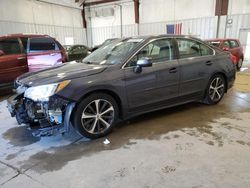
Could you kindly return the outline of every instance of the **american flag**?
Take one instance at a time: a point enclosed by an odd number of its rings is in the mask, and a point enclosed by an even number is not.
[[[182,32],[182,23],[178,23],[176,24],[167,24],[166,26],[167,30],[167,34],[175,34],[180,35]]]

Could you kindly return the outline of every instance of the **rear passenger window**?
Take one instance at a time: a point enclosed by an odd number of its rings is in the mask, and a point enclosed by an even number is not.
[[[17,38],[12,38],[14,39],[5,39],[0,41],[0,50],[2,50],[3,51],[5,55],[18,54],[22,53],[21,52],[21,50],[19,42]]]
[[[42,37],[40,38],[30,38],[30,46],[29,51],[32,52],[48,51],[53,50],[58,50],[58,46],[57,45],[54,41],[53,39],[46,37]]]
[[[196,57],[200,56],[213,55],[213,50],[205,45],[196,41],[195,41],[188,39],[177,39],[178,43],[179,53],[180,58],[185,58]]]
[[[230,43],[230,48],[234,48],[239,47],[239,45],[237,41],[233,40],[231,40]]]
[[[209,55],[213,55],[214,53],[212,49],[202,44],[200,44],[201,55],[204,56]]]

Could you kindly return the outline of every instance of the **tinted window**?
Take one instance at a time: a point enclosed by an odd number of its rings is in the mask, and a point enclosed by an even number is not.
[[[230,47],[229,41],[224,41],[223,43],[223,47],[231,48]]]
[[[213,50],[206,46],[202,44],[199,44],[201,52],[201,55],[204,56],[209,55],[213,55],[214,54]]]
[[[1,40],[0,43],[0,50],[2,50],[6,55],[15,54],[20,54],[21,52],[21,51],[18,39],[16,38],[14,39],[9,39]]]
[[[137,53],[137,55],[133,57],[128,66],[135,66],[137,61],[143,59],[148,58],[152,60],[154,62],[159,62],[171,60],[174,58],[173,54],[173,46],[171,40],[172,39],[163,39],[161,40],[157,40],[153,42],[152,42],[146,46],[141,50]]]
[[[53,39],[45,37],[41,38],[30,38],[30,52],[42,51],[57,50],[58,50],[58,46],[56,44]]]
[[[230,47],[233,48],[239,47],[239,44],[236,42],[238,41],[232,40],[230,42]]]
[[[199,42],[187,39],[177,39],[178,43],[179,53],[180,58],[185,58],[201,56],[209,55],[213,55],[213,50]]]

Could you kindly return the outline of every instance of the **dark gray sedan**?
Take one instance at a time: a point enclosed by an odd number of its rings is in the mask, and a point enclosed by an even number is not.
[[[201,101],[207,104],[217,104],[223,97],[225,92],[232,87],[235,77],[235,67],[231,61],[228,54],[216,49],[209,45],[198,39],[186,36],[177,36],[162,35],[158,36],[141,37],[121,39],[99,49],[92,53],[81,62],[73,62],[55,67],[35,73],[27,73],[18,78],[15,83],[17,94],[8,100],[8,107],[12,116],[15,116],[19,124],[25,123],[34,128],[40,129],[44,134],[53,132],[55,130],[62,132],[68,132],[70,124],[82,135],[91,138],[97,138],[108,134],[117,122],[136,115],[168,107],[182,104],[194,101]]]

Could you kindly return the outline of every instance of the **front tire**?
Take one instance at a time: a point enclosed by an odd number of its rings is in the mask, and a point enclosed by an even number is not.
[[[219,74],[216,74],[211,78],[207,87],[205,96],[204,101],[204,103],[209,104],[217,104],[223,98],[226,88],[226,84],[225,80],[223,76]]]
[[[92,139],[96,139],[97,138],[102,137],[110,133],[113,127],[117,120],[118,116],[118,110],[119,112],[118,106],[115,100],[111,96],[104,93],[97,93],[89,96],[84,99],[77,107],[73,115],[73,124],[76,129],[81,135]]]

